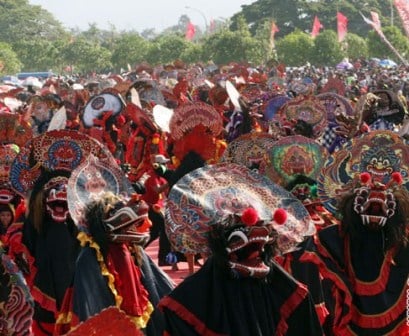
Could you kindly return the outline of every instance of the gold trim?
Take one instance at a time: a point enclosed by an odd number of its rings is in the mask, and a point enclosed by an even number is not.
[[[121,302],[122,304],[123,299],[118,293],[116,289],[114,284],[115,280],[114,276],[110,273],[106,265],[98,244],[89,236],[84,232],[80,232],[77,237],[82,247],[86,246],[87,244],[96,251],[96,256],[100,266],[102,275],[107,277],[108,281],[108,286],[115,297],[116,307],[120,308]]]

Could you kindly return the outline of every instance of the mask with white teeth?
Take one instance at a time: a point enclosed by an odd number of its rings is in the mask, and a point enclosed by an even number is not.
[[[355,194],[353,206],[353,210],[362,218],[362,224],[372,229],[378,229],[384,227],[387,223],[388,219],[392,217],[395,214],[397,205],[394,193],[393,192],[393,187],[402,183],[402,176],[396,172],[391,175],[391,179],[386,185],[379,182],[373,182],[372,177],[369,173],[365,172],[360,175],[361,186],[355,189],[354,194]]]
[[[275,240],[277,234],[273,227],[273,221],[279,222],[280,220],[273,219],[269,221],[260,220],[255,209],[250,207],[244,210],[241,216],[234,216],[230,218],[228,227],[224,232],[226,240],[225,252],[227,253],[228,266],[235,277],[249,277],[261,279],[266,277],[270,271],[270,261],[271,253],[273,253]],[[286,213],[283,209],[279,209],[279,211]],[[285,220],[286,216],[280,216]],[[278,218],[276,215],[274,218]]]
[[[69,211],[67,201],[67,188],[68,178],[61,176],[53,178],[43,187],[46,193],[46,209],[51,217],[55,222],[62,223],[66,221],[69,215]]]

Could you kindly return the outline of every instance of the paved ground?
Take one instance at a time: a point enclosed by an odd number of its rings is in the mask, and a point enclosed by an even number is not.
[[[188,267],[188,263],[186,262],[178,262],[178,270],[172,270],[172,266],[162,266],[161,269],[166,272],[175,283],[178,284],[187,276],[189,275]],[[154,240],[145,250],[147,253],[154,261],[156,264],[158,261],[157,255],[158,247],[158,240]],[[195,266],[195,270],[197,270],[199,266]]]

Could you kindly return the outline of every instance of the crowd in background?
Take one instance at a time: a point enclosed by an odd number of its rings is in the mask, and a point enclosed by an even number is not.
[[[0,321],[8,320],[0,331],[14,331],[11,335],[38,335],[75,334],[75,328],[108,307],[116,306],[131,319],[137,335],[140,330],[147,335],[266,334],[289,335],[408,335],[405,306],[408,273],[408,225],[405,205],[409,198],[405,189],[409,159],[406,147],[409,88],[409,71],[407,67],[374,59],[346,60],[335,67],[319,67],[309,64],[297,68],[274,63],[264,66],[234,63],[226,65],[204,64],[187,65],[180,61],[156,66],[143,63],[125,73],[60,76],[45,78],[30,77],[18,82],[5,80],[0,86],[0,138],[2,149],[0,183],[0,217],[3,260],[13,267],[2,267],[4,292],[0,292],[0,301],[8,303],[14,289],[23,288],[19,297],[20,306],[0,310]],[[191,277],[176,287],[159,267],[170,266],[176,270],[180,261],[188,261]],[[151,261],[143,250],[159,237],[158,265]],[[362,156],[362,161],[348,167],[349,151]],[[123,179],[127,180],[112,195],[99,195]],[[136,194],[125,201],[118,196],[127,191],[128,183]],[[225,191],[222,184],[230,178],[238,182]],[[195,275],[192,264],[200,260],[204,265]],[[342,190],[336,205],[332,203],[336,187]],[[83,198],[78,190],[81,184],[91,196]],[[234,296],[249,305],[228,303]],[[261,316],[264,309],[271,309],[271,317]],[[10,319],[17,308],[21,318]],[[212,209],[205,208],[220,194]],[[249,248],[249,240],[263,238]],[[209,218],[219,218],[223,224],[211,222]],[[90,293],[99,289],[100,300]],[[82,209],[76,208],[82,202],[87,205]],[[186,296],[201,286],[198,293]]]

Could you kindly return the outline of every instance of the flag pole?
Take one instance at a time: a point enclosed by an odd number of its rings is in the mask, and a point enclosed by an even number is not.
[[[389,48],[399,59],[405,66],[409,65],[408,63],[386,37],[382,31],[380,27],[380,23],[378,27],[375,23],[375,22],[365,17],[362,13],[363,12],[359,12],[363,19],[367,24],[371,25],[373,29],[374,29],[381,39]]]

